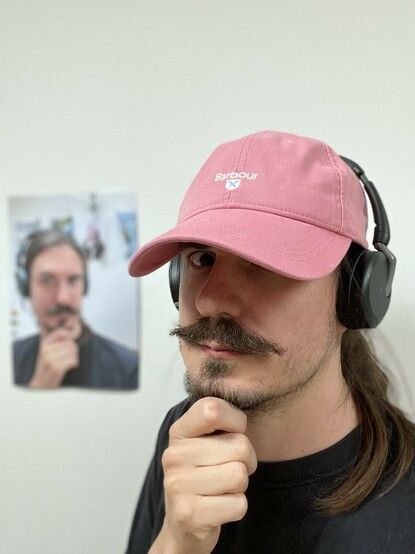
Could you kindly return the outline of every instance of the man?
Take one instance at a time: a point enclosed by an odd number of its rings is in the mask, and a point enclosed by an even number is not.
[[[126,389],[137,389],[138,375],[138,357],[136,352],[116,342],[94,333],[81,317],[82,297],[87,291],[87,271],[85,258],[80,246],[69,236],[56,230],[47,230],[34,233],[28,240],[26,251],[20,252],[17,273],[18,287],[23,296],[29,297],[40,328],[39,334],[15,341],[13,348],[15,383],[35,388],[54,388],[68,385],[101,388]]]
[[[385,314],[375,312],[383,301],[388,306],[395,258],[381,241],[376,242],[379,252],[367,252],[367,212],[364,192],[354,171],[329,146],[318,140],[275,131],[263,131],[219,146],[206,161],[185,195],[176,227],[142,247],[131,260],[129,271],[134,276],[149,274],[174,256],[179,260],[179,325],[170,332],[177,336],[186,369],[185,386],[188,398],[171,409],[164,419],[137,506],[128,547],[128,554],[281,553],[357,554],[415,552],[415,425],[387,399],[387,379],[359,328],[374,326]],[[361,297],[354,294],[353,281],[348,278],[362,266],[374,289],[359,283],[372,293],[360,319]]]

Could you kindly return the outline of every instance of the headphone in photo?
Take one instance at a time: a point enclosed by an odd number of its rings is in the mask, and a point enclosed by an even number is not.
[[[337,317],[342,325],[349,329],[373,328],[378,326],[384,317],[390,305],[392,285],[396,264],[396,256],[387,248],[390,238],[390,231],[387,215],[380,196],[373,183],[367,179],[363,169],[355,162],[345,157],[340,156],[347,165],[352,169],[364,186],[372,207],[375,226],[372,243],[376,251],[366,249],[356,243],[352,242],[346,255],[341,273],[336,306]],[[179,310],[180,264],[180,253],[170,261],[169,272],[169,281],[171,294],[175,307]]]
[[[36,231],[28,235],[20,244],[16,257],[16,266],[15,275],[17,287],[20,293],[24,297],[30,297],[30,268],[37,255],[48,248],[61,245],[67,245],[74,249],[82,260],[83,268],[84,285],[83,294],[87,294],[89,285],[87,271],[87,263],[85,254],[82,249],[70,235],[57,230],[56,229]]]

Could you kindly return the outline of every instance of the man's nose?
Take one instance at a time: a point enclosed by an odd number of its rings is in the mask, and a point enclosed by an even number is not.
[[[246,283],[245,287],[242,278],[236,265],[225,260],[219,260],[217,257],[206,279],[201,285],[196,298],[196,308],[201,315],[207,317],[214,317],[220,314],[227,314],[235,319],[241,316],[248,292]]]
[[[65,281],[61,281],[58,285],[56,297],[56,300],[58,304],[70,304],[71,298],[72,297],[71,286]]]

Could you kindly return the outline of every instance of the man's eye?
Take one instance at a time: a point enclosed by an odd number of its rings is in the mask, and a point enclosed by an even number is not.
[[[44,275],[40,277],[39,282],[41,285],[50,286],[55,284],[55,280],[53,276],[48,275]]]
[[[196,267],[200,267],[205,265],[206,263],[210,266],[209,259],[210,258],[214,260],[214,255],[210,253],[203,251],[198,251],[192,253],[187,256],[187,259],[189,259],[191,264]]]
[[[82,276],[76,275],[69,277],[69,284],[74,285],[76,285],[81,282],[82,278]]]

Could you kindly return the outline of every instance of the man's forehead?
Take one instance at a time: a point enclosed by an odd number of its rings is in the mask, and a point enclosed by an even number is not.
[[[37,254],[34,258],[31,265],[30,271],[54,272],[57,271],[62,270],[66,271],[71,270],[74,272],[79,271],[83,266],[82,260],[79,254],[71,246],[64,244],[54,245],[43,250]]]

